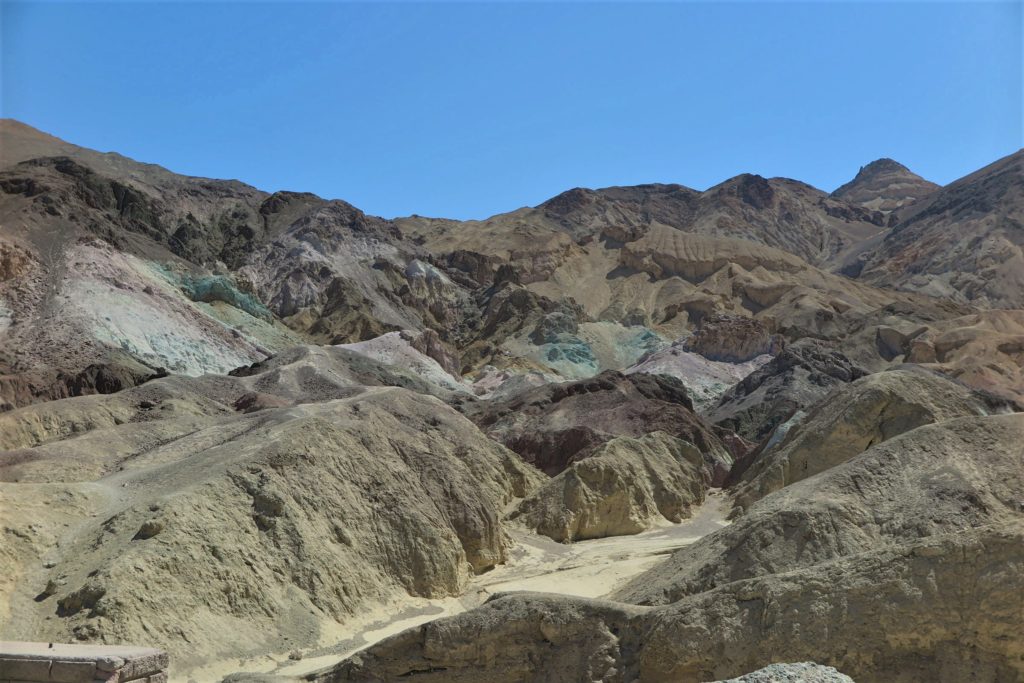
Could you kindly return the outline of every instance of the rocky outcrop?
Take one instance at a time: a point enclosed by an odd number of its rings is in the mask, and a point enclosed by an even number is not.
[[[1017,680],[1024,677],[1021,642],[1015,636],[1024,608],[1024,512],[1019,503],[1024,415],[960,418],[916,429],[874,447],[853,460],[766,497],[738,521],[675,553],[671,559],[633,580],[614,602],[529,594],[500,595],[476,610],[415,628],[372,647],[318,677],[320,681],[393,680],[412,674],[427,681],[531,681],[535,665],[559,680],[690,681],[736,677],[774,660],[815,660],[835,667],[859,681],[976,680]]]
[[[951,376],[978,390],[990,393],[1015,404],[1018,410],[1024,410],[1024,310],[998,310],[979,313],[932,323],[926,332],[912,340],[907,361],[926,364]]]
[[[1019,492],[1024,482],[1024,413],[998,416],[960,418],[919,427],[868,449],[854,458],[810,478],[799,481],[761,499],[730,525],[675,553],[667,562],[636,578],[618,594],[626,601],[648,604],[665,604],[739,580],[792,570],[882,548],[911,543],[923,537],[965,533],[980,527],[1024,521]]]
[[[743,379],[723,395],[718,405],[705,414],[709,421],[734,431],[750,440],[760,441],[798,412],[816,403],[836,387],[866,375],[867,371],[828,345],[814,340],[802,340],[789,346],[772,360]]]
[[[2,642],[0,646],[0,670],[8,681],[14,675],[22,683],[72,683],[122,681],[126,683],[135,682],[163,681],[167,679],[168,657],[165,652],[149,648],[125,646],[105,646],[75,645],[33,642]]]
[[[784,343],[780,336],[770,334],[764,324],[753,318],[724,314],[716,314],[702,319],[692,336],[685,341],[685,349],[699,354],[711,360],[738,363],[749,361],[761,355],[777,355],[782,349]]]
[[[591,379],[542,386],[528,389],[508,400],[468,404],[462,408],[488,435],[509,447],[525,460],[553,477],[573,463],[591,456],[605,443],[618,436],[640,437],[651,432],[660,431],[695,445],[703,455],[705,469],[714,481],[722,481],[733,459],[722,443],[719,433],[695,414],[685,389],[679,381],[667,376],[637,374],[626,376],[616,372],[605,372]]]
[[[913,173],[903,165],[891,159],[883,158],[872,162],[860,168],[854,179],[836,189],[830,196],[858,205],[888,213],[908,205],[927,196],[941,187]]]
[[[586,317],[572,300],[549,298],[508,280],[501,280],[477,293],[477,303],[480,309],[480,321],[472,339],[464,348],[462,354],[462,367],[476,369],[486,364],[505,365],[514,360],[507,349],[507,342],[513,338],[526,338],[534,348],[549,342],[560,342],[559,335],[568,330],[575,332],[577,324]],[[559,359],[546,357],[553,354],[546,354],[545,359],[553,364]],[[569,338],[569,342],[580,342],[575,338]]]
[[[39,402],[95,394],[110,394],[142,384],[152,379],[167,376],[166,370],[147,366],[127,354],[111,352],[105,361],[90,364],[74,374],[59,370],[47,370],[43,369],[0,376],[0,412]]]
[[[0,414],[0,481],[68,482],[93,480],[116,471],[158,445],[179,439],[237,412],[250,413],[302,404],[351,398],[368,386],[392,386],[449,400],[466,393],[431,360],[423,356],[419,360],[433,365],[435,376],[375,360],[363,353],[339,347],[294,347],[265,361],[233,371],[230,375],[195,378],[172,376],[157,379],[110,395],[92,395],[31,405]],[[136,430],[120,427],[134,424],[141,426]]]
[[[468,393],[469,389],[462,383],[458,375],[454,375],[441,365],[439,361],[419,350],[418,345],[433,351],[438,358],[450,364],[453,360],[451,356],[444,353],[444,347],[439,344],[432,347],[426,345],[434,335],[414,335],[407,332],[391,332],[366,341],[336,346],[335,348],[355,352],[378,362],[397,373],[403,374],[412,380],[418,380],[448,392],[459,392]]]
[[[712,361],[702,355],[686,350],[687,338],[683,338],[666,347],[645,354],[634,364],[623,370],[624,374],[634,374],[638,373],[670,375],[683,383],[697,411],[703,413],[717,404],[721,397],[728,389],[760,367],[767,363],[771,358],[765,355],[743,363]]]
[[[690,516],[692,508],[704,500],[710,481],[701,452],[692,444],[656,431],[639,438],[617,437],[603,444],[588,457],[573,463],[522,501],[508,518],[554,540],[562,542],[638,533],[663,520],[677,523]]]
[[[417,335],[407,333],[403,335],[409,342],[413,348],[436,361],[443,369],[456,378],[461,377],[461,365],[457,353],[453,351],[450,345],[446,344],[434,330],[428,329]]]
[[[939,374],[910,366],[870,375],[838,388],[817,405],[773,448],[768,449],[745,470],[735,495],[737,507],[743,508],[774,491],[843,463],[871,447],[920,426],[958,417],[989,414],[1003,408],[966,387]]]

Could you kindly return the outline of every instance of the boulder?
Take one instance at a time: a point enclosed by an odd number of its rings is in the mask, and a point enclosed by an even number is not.
[[[824,666],[810,662],[788,664],[773,664],[748,674],[715,683],[854,683],[853,679],[839,672],[833,667]]]

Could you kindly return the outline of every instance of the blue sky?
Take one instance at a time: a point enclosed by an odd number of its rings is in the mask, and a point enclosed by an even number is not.
[[[2,7],[2,113],[84,146],[116,151],[187,174],[240,179],[267,190],[292,189],[346,199],[368,212],[389,217],[412,214],[475,218],[539,202],[570,187],[674,181],[702,190],[740,172],[799,178],[829,191],[854,175],[861,164],[887,155],[928,178],[944,184],[1022,147],[1022,3],[695,2],[650,4],[376,3],[20,3],[4,1]]]

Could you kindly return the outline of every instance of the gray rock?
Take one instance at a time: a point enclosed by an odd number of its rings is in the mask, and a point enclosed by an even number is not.
[[[706,413],[706,417],[714,423],[732,430],[750,440],[759,441],[768,436],[774,428],[788,420],[797,410],[805,409],[819,401],[836,387],[866,375],[867,371],[825,343],[809,339],[805,339],[790,345],[771,361],[742,380],[724,394],[716,407]]]
[[[801,663],[774,664],[736,678],[719,681],[713,683],[854,683],[853,679],[837,671],[834,667],[824,666],[810,662]]]

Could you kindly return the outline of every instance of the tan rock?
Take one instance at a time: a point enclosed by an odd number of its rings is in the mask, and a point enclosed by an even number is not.
[[[703,318],[694,334],[686,341],[685,348],[712,360],[741,363],[766,354],[776,355],[781,350],[783,342],[778,336],[771,335],[766,327],[759,321],[749,317],[721,314]]]
[[[444,597],[459,594],[470,576],[505,561],[508,542],[500,521],[504,508],[513,498],[527,496],[543,477],[437,399],[396,388],[366,388],[348,398],[243,414],[228,412],[180,439],[149,444],[130,459],[130,466],[90,482],[57,484],[0,483],[0,507],[8,533],[0,534],[0,570],[11,582],[0,582],[0,598],[20,618],[0,621],[0,635],[16,638],[148,643],[167,649],[178,667],[186,668],[214,657],[250,656],[316,645],[325,629],[361,619],[402,596]],[[150,424],[128,423],[116,428],[121,440],[141,444]],[[83,497],[93,515],[73,512],[66,501]],[[42,497],[54,503],[42,517],[30,501]],[[50,577],[55,583],[54,596],[35,602]],[[105,440],[77,444],[99,449],[112,439],[109,431]],[[72,514],[83,523],[72,528],[62,525]],[[53,568],[39,571],[44,553]]]
[[[561,542],[638,533],[663,520],[677,523],[690,516],[691,508],[703,501],[710,481],[703,468],[703,457],[695,445],[656,431],[638,438],[618,437],[603,444],[589,457],[571,464],[567,469],[544,484],[519,504],[509,518],[541,534]]]
[[[1024,521],[1020,500],[1024,477],[1024,414],[957,418],[907,431],[815,476],[793,483],[757,501],[730,525],[676,552],[670,559],[632,580],[616,594],[625,601],[647,604],[664,604],[738,580],[789,571],[876,549],[910,543],[922,537],[967,532],[977,527]]]

